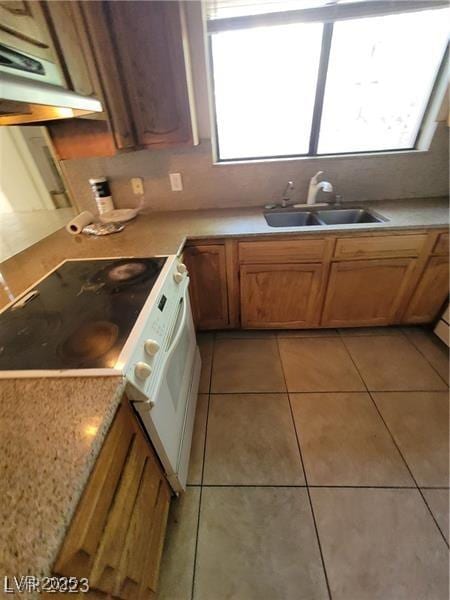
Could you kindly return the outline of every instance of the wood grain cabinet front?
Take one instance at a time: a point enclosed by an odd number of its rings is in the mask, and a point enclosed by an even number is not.
[[[379,259],[355,261],[343,261],[332,264],[327,289],[321,324],[328,327],[387,325],[395,322],[397,313],[408,289],[408,285],[416,264],[416,259],[408,258],[401,259]]]
[[[48,11],[69,78],[73,88],[89,95],[93,89],[105,107],[105,120],[73,119],[49,124],[48,128],[59,158],[63,159],[111,155],[120,150],[148,147],[161,148],[179,144],[191,145],[198,143],[192,88],[189,50],[183,2],[154,0],[150,2],[101,0],[94,2],[77,2],[48,3]]]
[[[0,0],[0,43],[24,53],[56,63],[56,54],[52,38],[43,11],[41,3],[33,0]]]
[[[198,329],[218,329],[227,328],[229,324],[227,285],[226,252],[224,244],[207,244],[187,247],[183,255],[190,277],[190,296],[195,324]]]
[[[128,405],[124,403],[120,406],[79,504],[54,568],[56,574],[65,576],[86,577],[92,590],[105,593],[119,599],[150,599],[155,597],[161,555],[170,500],[170,490],[157,459],[148,443]]]
[[[429,259],[421,278],[416,287],[402,320],[405,323],[428,323],[436,319],[444,303],[447,299],[449,294],[449,260],[448,256],[434,256]]]
[[[318,325],[320,310],[320,294],[323,275],[323,268],[321,264],[266,264],[264,265],[242,265],[240,272],[241,296],[241,320],[243,328],[306,328]]]

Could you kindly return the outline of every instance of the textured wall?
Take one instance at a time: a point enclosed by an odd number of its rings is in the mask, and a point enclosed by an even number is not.
[[[117,207],[133,207],[137,205],[137,197],[132,194],[129,179],[136,176],[144,177],[144,200],[146,207],[156,210],[171,210],[262,205],[279,199],[287,180],[293,180],[296,187],[294,197],[299,201],[305,201],[309,179],[318,170],[324,170],[326,179],[332,182],[338,193],[343,195],[346,201],[355,201],[440,196],[448,194],[449,167],[448,162],[448,130],[444,124],[439,124],[429,152],[388,155],[299,160],[229,165],[212,165],[210,141],[204,140],[197,148],[166,150],[145,150],[125,153],[114,157],[71,160],[62,163],[75,200],[80,209],[94,208],[88,181],[90,177],[105,175],[110,178],[113,197]],[[185,189],[181,192],[171,192],[168,177],[169,172],[181,172]]]

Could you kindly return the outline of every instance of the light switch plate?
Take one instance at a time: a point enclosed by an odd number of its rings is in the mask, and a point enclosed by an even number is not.
[[[131,178],[131,184],[132,190],[135,195],[143,195],[144,191],[143,184],[143,179],[140,177],[133,177],[135,178]]]
[[[169,173],[169,176],[171,188],[172,191],[182,191],[183,187],[182,178],[180,173]]]

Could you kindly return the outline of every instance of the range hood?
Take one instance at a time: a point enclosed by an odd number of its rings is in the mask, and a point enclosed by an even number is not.
[[[100,101],[92,97],[83,96],[67,90],[62,87],[24,76],[0,71],[0,125],[16,125],[77,117],[103,111]]]

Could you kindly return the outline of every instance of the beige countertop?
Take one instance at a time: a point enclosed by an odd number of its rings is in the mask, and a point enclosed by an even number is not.
[[[121,397],[124,383],[120,377],[82,378],[0,380],[0,451],[2,472],[0,564],[2,575],[43,575],[49,573]],[[296,234],[305,235],[351,231],[366,231],[394,229],[446,228],[449,220],[447,199],[412,200],[364,203],[390,220],[380,225],[356,225],[324,227],[272,228],[266,224],[261,208],[169,212],[141,215],[121,233],[101,238],[91,238],[83,235],[71,236],[60,230],[21,253],[0,264],[0,271],[5,283],[0,301],[0,307],[8,302],[7,286],[11,297],[16,296],[65,259],[116,256],[146,256],[178,253],[187,238]]]
[[[449,222],[448,200],[444,198],[421,199],[375,202],[364,202],[364,206],[372,208],[390,220],[381,224],[322,226],[283,228],[269,227],[264,218],[262,208],[246,208],[159,212],[141,215],[134,221],[128,224],[124,231],[112,235],[96,238],[83,235],[70,236],[63,228],[28,249],[0,264],[0,273],[9,291],[0,283],[0,308],[40,278],[66,258],[84,258],[126,256],[145,256],[175,254],[180,250],[187,238],[230,237],[260,235],[276,236],[285,234],[312,235],[349,231],[368,231],[392,229],[411,229],[447,227]]]

